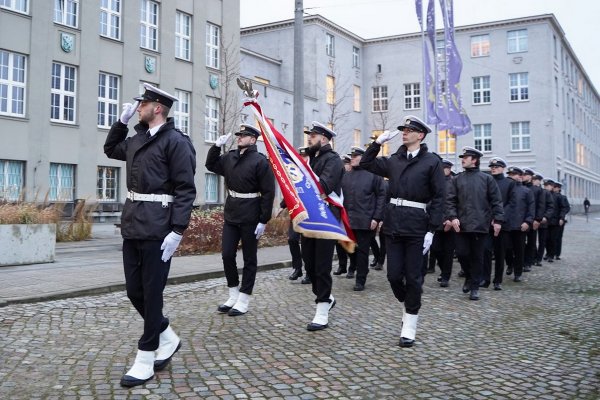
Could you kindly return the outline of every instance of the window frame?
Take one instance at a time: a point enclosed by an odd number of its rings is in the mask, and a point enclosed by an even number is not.
[[[217,174],[206,171],[205,174],[205,190],[204,197],[205,203],[209,203],[213,204],[215,203],[219,203],[219,177]],[[212,194],[214,191],[214,198],[209,198],[209,190]],[[214,184],[209,182],[209,177],[215,181]],[[213,185],[215,191],[211,190]]]
[[[146,49],[154,51],[159,51],[159,28],[160,8],[158,2],[151,0],[141,0],[140,19],[140,47]]]
[[[52,63],[51,84],[51,107],[50,120],[53,122],[76,125],[77,113],[77,68],[71,65],[55,62]],[[73,71],[73,90],[71,91],[65,88],[67,79],[66,74],[67,69]],[[68,109],[65,106],[65,100],[67,97],[72,98],[72,119],[65,118],[65,113]],[[55,67],[60,66],[60,76],[55,76]],[[55,89],[54,84],[56,79],[60,80],[60,87]],[[55,108],[58,109],[59,118],[53,118]],[[58,107],[55,104],[55,96],[59,96]]]
[[[531,151],[531,136],[530,121],[518,121],[516,122],[511,122],[510,139],[511,137],[511,152],[522,152]],[[525,139],[527,139],[528,147],[524,146]],[[515,148],[515,139],[517,140],[518,148]],[[524,133],[524,127],[526,127],[526,133]]]
[[[56,163],[51,162],[49,172],[49,190],[48,197],[50,201],[57,202],[70,202],[74,200],[75,196],[76,168],[76,164]],[[70,166],[72,174],[69,176],[63,176],[63,169],[66,169]],[[63,187],[62,183],[66,183],[69,178],[72,185]],[[53,177],[53,166],[56,166],[57,175]],[[70,195],[66,197],[61,196],[70,190]],[[53,178],[57,184],[55,188],[53,186]]]
[[[117,202],[119,199],[119,183],[120,167],[98,166],[97,169],[96,197],[97,202]],[[114,191],[114,197],[112,198],[106,195],[107,191]],[[110,189],[108,184],[109,180],[114,181],[114,187]],[[113,177],[107,177],[109,171],[113,171]],[[103,183],[99,185],[100,181]],[[101,193],[101,196],[98,195]]]
[[[474,148],[484,153],[488,153],[492,152],[493,145],[492,138],[492,123],[484,123],[482,124],[473,124],[473,132]]]
[[[388,89],[387,85],[382,85],[378,86],[372,86],[372,112],[387,112],[389,108]]]
[[[98,113],[97,124],[98,128],[110,128],[114,122],[116,122],[119,117],[120,83],[120,76],[100,71],[99,73],[98,88]],[[105,96],[101,96],[101,87],[104,89]],[[101,113],[104,124],[100,124]],[[102,112],[101,109],[101,105],[104,106]],[[114,96],[110,95],[115,92]],[[110,111],[114,111],[112,115]]]
[[[7,0],[11,3],[8,5],[4,5],[0,4],[0,8],[2,8],[10,10],[19,13],[29,15],[29,0]]]
[[[325,48],[326,52],[326,55],[331,57],[335,57],[335,36],[331,34],[326,32],[326,44]]]
[[[79,24],[79,0],[54,0],[54,13],[53,22],[74,28],[78,28]],[[68,10],[69,6],[76,8],[73,13],[72,10]],[[57,7],[61,4],[63,5],[62,10]],[[70,22],[70,20],[74,19],[74,23]]]
[[[416,110],[421,109],[421,93],[420,82],[404,84],[404,110]]]
[[[511,30],[507,31],[507,53],[509,54],[527,52],[528,50],[528,31],[525,27],[524,29]],[[519,35],[519,32],[525,32],[524,37]],[[511,37],[511,33],[515,34],[515,37]],[[511,43],[514,47],[514,49],[511,49]]]
[[[472,77],[472,105],[482,105],[491,104],[491,78],[489,74],[484,76],[480,76]],[[479,95],[479,101],[477,101],[477,95]],[[486,93],[488,99],[486,102]],[[487,88],[485,83],[487,82]]]
[[[336,99],[336,81],[335,77],[331,75],[327,75],[326,78],[326,103],[329,105],[335,105]]]
[[[175,57],[187,61],[191,61],[192,55],[192,15],[176,10],[175,37]],[[184,45],[187,44],[187,49]]]
[[[101,0],[100,11],[100,36],[120,41],[121,39],[121,20],[122,22],[121,13],[122,8],[121,5],[121,0]],[[106,26],[106,32],[103,32],[103,26]],[[107,16],[103,24],[103,16]],[[119,10],[115,12],[114,7]],[[114,35],[115,31],[117,35]]]
[[[353,46],[352,55],[352,67],[355,68],[360,68],[360,48]]]
[[[27,93],[27,56],[5,50],[0,49],[0,115],[22,117],[26,117]],[[6,111],[2,110],[4,97],[6,100]],[[5,56],[6,58],[6,64],[2,63]],[[6,91],[3,93],[3,87],[6,87]],[[15,58],[19,59],[18,63],[15,62]],[[17,94],[17,98],[15,100],[15,94]],[[14,78],[17,74],[17,80]]]
[[[220,64],[221,46],[220,42],[221,34],[221,27],[217,25],[207,22],[206,25],[206,66],[215,69],[220,70]]]
[[[183,132],[189,135],[190,131],[190,124],[191,118],[190,114],[191,106],[191,92],[177,89],[174,96],[178,98],[178,101],[173,103],[173,108],[174,112],[173,115],[175,127],[179,129]]]
[[[21,160],[16,160],[0,159],[0,201],[19,201],[24,187],[25,175],[25,166],[26,162]],[[18,171],[13,170],[17,166]],[[11,193],[15,193],[12,196]]]
[[[356,112],[361,112],[361,87],[357,85],[353,85],[353,111]]]
[[[471,36],[470,48],[471,58],[485,57],[490,56],[491,51],[490,36],[489,34],[482,34],[476,35]]]
[[[219,127],[219,121],[218,117],[219,113],[219,99],[215,97],[210,96],[206,96],[205,101],[205,133],[204,138],[205,142],[212,143],[216,142],[218,137]],[[214,102],[214,108],[210,107]],[[211,115],[212,112],[215,115]]]
[[[509,102],[520,102],[529,101],[530,98],[529,93],[529,85],[528,72],[519,72],[517,73],[509,73]],[[513,77],[516,77],[516,84],[513,85]],[[513,99],[513,90],[517,97]],[[523,77],[525,77],[525,84],[523,84]]]

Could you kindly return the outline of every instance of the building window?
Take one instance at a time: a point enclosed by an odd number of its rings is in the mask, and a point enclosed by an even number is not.
[[[18,54],[0,50],[0,114],[25,117],[26,72],[26,57]]]
[[[206,65],[213,68],[218,69],[220,68],[220,27],[209,23],[207,23],[206,28]]]
[[[100,19],[100,34],[103,36],[109,37],[113,39],[120,40],[120,31],[121,13],[120,0],[101,0]]]
[[[511,125],[511,151],[524,151],[531,150],[530,122],[512,122]]]
[[[103,73],[99,73],[98,94],[98,127],[108,128],[116,121],[118,116],[119,86],[119,76]]]
[[[181,130],[182,132],[189,133],[190,109],[190,103],[191,93],[186,91],[176,90],[175,95],[179,100],[173,104],[174,110],[174,119],[175,127]]]
[[[70,164],[66,164],[50,163],[50,186],[49,201],[73,201],[74,198],[75,166]]]
[[[471,57],[478,57],[489,56],[490,52],[490,43],[489,34],[485,34],[483,35],[477,35],[471,37]]]
[[[175,39],[175,57],[183,59],[189,61],[191,60],[191,16],[187,14],[177,11],[176,16]]]
[[[335,38],[332,34],[326,33],[326,54],[329,56],[334,57],[335,55]]]
[[[156,51],[158,51],[158,30],[159,6],[157,2],[146,0],[141,0],[140,39],[141,43],[141,47]]]
[[[452,134],[447,130],[443,130],[438,132],[438,148],[440,154],[454,154],[456,151],[456,136]]]
[[[360,49],[356,47],[353,47],[353,57],[352,66],[356,68],[360,68]]]
[[[413,83],[409,84],[404,84],[404,109],[407,110],[419,109],[421,106],[421,102],[420,83]]]
[[[55,0],[54,13],[54,22],[65,25],[73,27],[78,27],[78,16],[79,0]]]
[[[97,169],[97,201],[117,201],[118,191],[118,184],[119,168],[113,167],[107,167],[99,166]]]
[[[353,134],[353,138],[354,146],[361,146],[361,130],[359,129],[354,129]]]
[[[25,162],[21,161],[4,160],[0,160],[0,201],[16,201],[20,200],[21,193],[24,181],[24,168]]]
[[[473,127],[474,147],[478,150],[484,152],[492,152],[492,145],[491,124],[474,124]]]
[[[51,95],[51,121],[60,122],[75,123],[75,118],[76,83],[76,71],[75,67],[57,63],[52,63]]]
[[[28,0],[0,0],[0,8],[10,9],[11,10],[27,14],[28,12]]]
[[[211,173],[205,173],[205,203],[213,203],[218,202],[218,175]]]
[[[524,52],[528,51],[528,34],[527,29],[523,29],[519,30],[507,31],[507,37],[508,53],[513,53]]]
[[[437,62],[443,62],[445,58],[446,52],[446,44],[445,39],[437,39],[436,42],[436,58]]]
[[[335,104],[336,99],[335,98],[335,77],[328,75],[326,78],[326,102],[331,105]]]
[[[483,76],[479,77],[473,77],[473,104],[489,104],[491,101],[490,76]]]
[[[528,73],[515,73],[509,74],[510,101],[524,101],[529,99],[528,90]]]
[[[373,95],[372,112],[384,112],[388,111],[388,93],[387,86],[378,86],[373,88]]]
[[[205,141],[210,142],[215,142],[217,138],[218,132],[218,116],[219,108],[218,104],[219,100],[216,98],[206,96],[205,122]]]
[[[354,85],[353,88],[354,99],[353,104],[353,109],[355,112],[359,112],[361,111],[360,94],[360,87],[356,85]]]

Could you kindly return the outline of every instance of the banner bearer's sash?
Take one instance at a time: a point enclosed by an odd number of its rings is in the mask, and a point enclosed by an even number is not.
[[[319,178],[315,175],[308,163],[304,160],[282,134],[278,132],[272,124],[265,116],[256,99],[246,99],[243,105],[251,107],[259,123],[272,170],[281,190],[295,230],[306,237],[338,240],[347,251],[354,252],[355,239],[349,224],[348,216],[340,198],[335,193],[325,194],[319,182]],[[341,221],[338,221],[329,208],[328,203],[340,209],[341,213]]]

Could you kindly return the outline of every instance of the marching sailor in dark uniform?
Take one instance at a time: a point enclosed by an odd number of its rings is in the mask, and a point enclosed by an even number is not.
[[[552,206],[551,205],[553,211],[548,220],[548,236],[546,242],[546,255],[544,259],[550,263],[554,262],[554,258],[556,254],[556,248],[561,222],[561,203],[560,195],[553,190],[556,184],[554,180],[549,178],[544,181],[544,187],[550,195]]]
[[[542,181],[545,185],[542,189],[542,196],[545,202],[545,209],[544,216],[540,223],[538,235],[538,245],[536,257],[536,266],[541,266],[549,236],[549,221],[553,218],[555,210],[555,204],[553,195],[549,189],[553,186],[552,182],[548,187],[546,184],[547,179],[539,174],[535,174],[533,180],[535,185],[541,185]]]
[[[556,242],[555,260],[560,260],[560,257],[562,249],[562,243],[564,230],[566,222],[566,214],[568,214],[570,210],[570,204],[567,197],[561,192],[562,186],[561,182],[555,182],[554,188],[554,192],[558,194],[559,200],[559,227]]]
[[[338,259],[338,266],[337,270],[332,275],[341,275],[347,273],[346,278],[350,279],[354,279],[355,267],[352,262],[352,260],[342,245],[338,242],[335,246],[335,251],[337,255]],[[346,154],[341,157],[344,164],[344,175],[352,170],[351,162],[351,158],[349,154]],[[350,258],[350,265],[348,269],[348,260]]]
[[[333,256],[336,240],[309,238],[302,235],[302,254],[307,273],[312,283],[312,290],[316,297],[316,312],[312,322],[307,325],[307,330],[312,331],[322,330],[328,327],[328,320],[329,312],[335,305],[335,300],[331,293],[332,285],[331,273]],[[308,140],[309,144],[310,166],[317,177],[322,188],[326,194],[335,193],[339,196],[341,192],[341,184],[344,173],[344,164],[341,158],[332,148],[330,144],[331,139],[336,136],[336,132],[317,122],[313,122],[312,128],[304,133],[310,136]],[[336,218],[340,219],[340,212],[337,207],[329,206],[330,210]]]
[[[489,175],[479,170],[479,163],[483,153],[469,146],[463,148],[463,153],[459,156],[464,170],[453,179],[446,201],[446,211],[447,219],[457,233],[456,238],[456,250],[458,258],[465,275],[465,282],[463,286],[463,293],[470,293],[470,300],[479,300],[479,287],[482,277],[484,253],[484,243],[489,233],[489,225],[493,225],[493,235],[497,237],[500,233],[501,225],[504,220],[504,215],[500,190],[494,179]]]
[[[538,230],[543,219],[545,211],[545,197],[542,189],[539,184],[534,184],[535,171],[530,168],[523,168],[522,183],[526,187],[533,193],[534,200],[535,212],[532,228],[527,231],[526,236],[526,242],[524,260],[524,272],[529,272],[536,261],[537,247],[536,248]]]
[[[360,147],[352,147],[350,155],[352,170],[345,173],[342,182],[342,188],[344,199],[344,206],[348,214],[350,225],[356,238],[357,244],[354,253],[350,254],[351,268],[356,268],[356,279],[353,291],[359,291],[364,290],[369,269],[369,253],[371,241],[374,237],[378,224],[383,218],[383,214],[385,198],[385,190],[382,178],[362,168],[359,164],[365,150]]]
[[[196,164],[195,151],[189,137],[175,128],[173,118],[167,118],[171,107],[176,98],[164,91],[145,83],[145,93],[136,99],[136,104],[125,103],[119,120],[112,125],[104,146],[104,152],[110,158],[126,161],[127,181],[128,192],[121,219],[121,230],[123,238],[123,256],[127,295],[135,308],[144,320],[144,331],[138,342],[138,350],[134,364],[120,381],[122,386],[130,387],[142,384],[153,377],[154,371],[165,368],[173,355],[181,346],[180,340],[163,314],[163,292],[168,276],[172,255],[176,250],[187,227],[196,193],[194,178]],[[137,134],[128,138],[128,122],[137,110],[140,122],[134,128]]]
[[[263,235],[267,222],[271,219],[275,190],[274,177],[267,158],[257,151],[256,141],[260,134],[259,130],[250,125],[242,124],[237,134],[237,148],[221,155],[221,146],[227,142],[232,133],[220,136],[208,152],[205,165],[208,170],[224,177],[228,193],[224,209],[224,220],[222,238],[222,257],[229,295],[225,303],[218,307],[218,311],[233,316],[243,315],[248,311],[249,303],[253,290],[257,269],[257,247],[259,238]],[[237,248],[241,239],[244,263],[241,286],[236,261]]]
[[[396,132],[384,132],[369,146],[362,158],[360,166],[378,175],[389,178],[388,194],[390,199],[385,208],[383,230],[386,236],[387,264],[387,277],[395,296],[404,307],[399,346],[410,347],[414,344],[421,300],[423,277],[422,269],[423,257],[429,250],[435,231],[442,223],[444,207],[445,185],[442,163],[438,156],[429,152],[427,146],[422,142],[431,129],[417,117],[406,116]],[[397,152],[388,157],[377,157],[382,145],[398,134],[402,134],[403,143]]]

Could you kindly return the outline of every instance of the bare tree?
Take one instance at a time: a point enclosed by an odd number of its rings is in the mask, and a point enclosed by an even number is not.
[[[321,89],[325,94],[327,108],[326,123],[333,127],[335,131],[340,131],[343,127],[344,118],[351,114],[353,109],[352,106],[349,107],[345,105],[345,100],[352,97],[351,89],[352,87],[352,81],[343,77],[341,73],[332,60],[329,65],[329,70],[328,77],[332,80],[331,87],[327,87]]]

